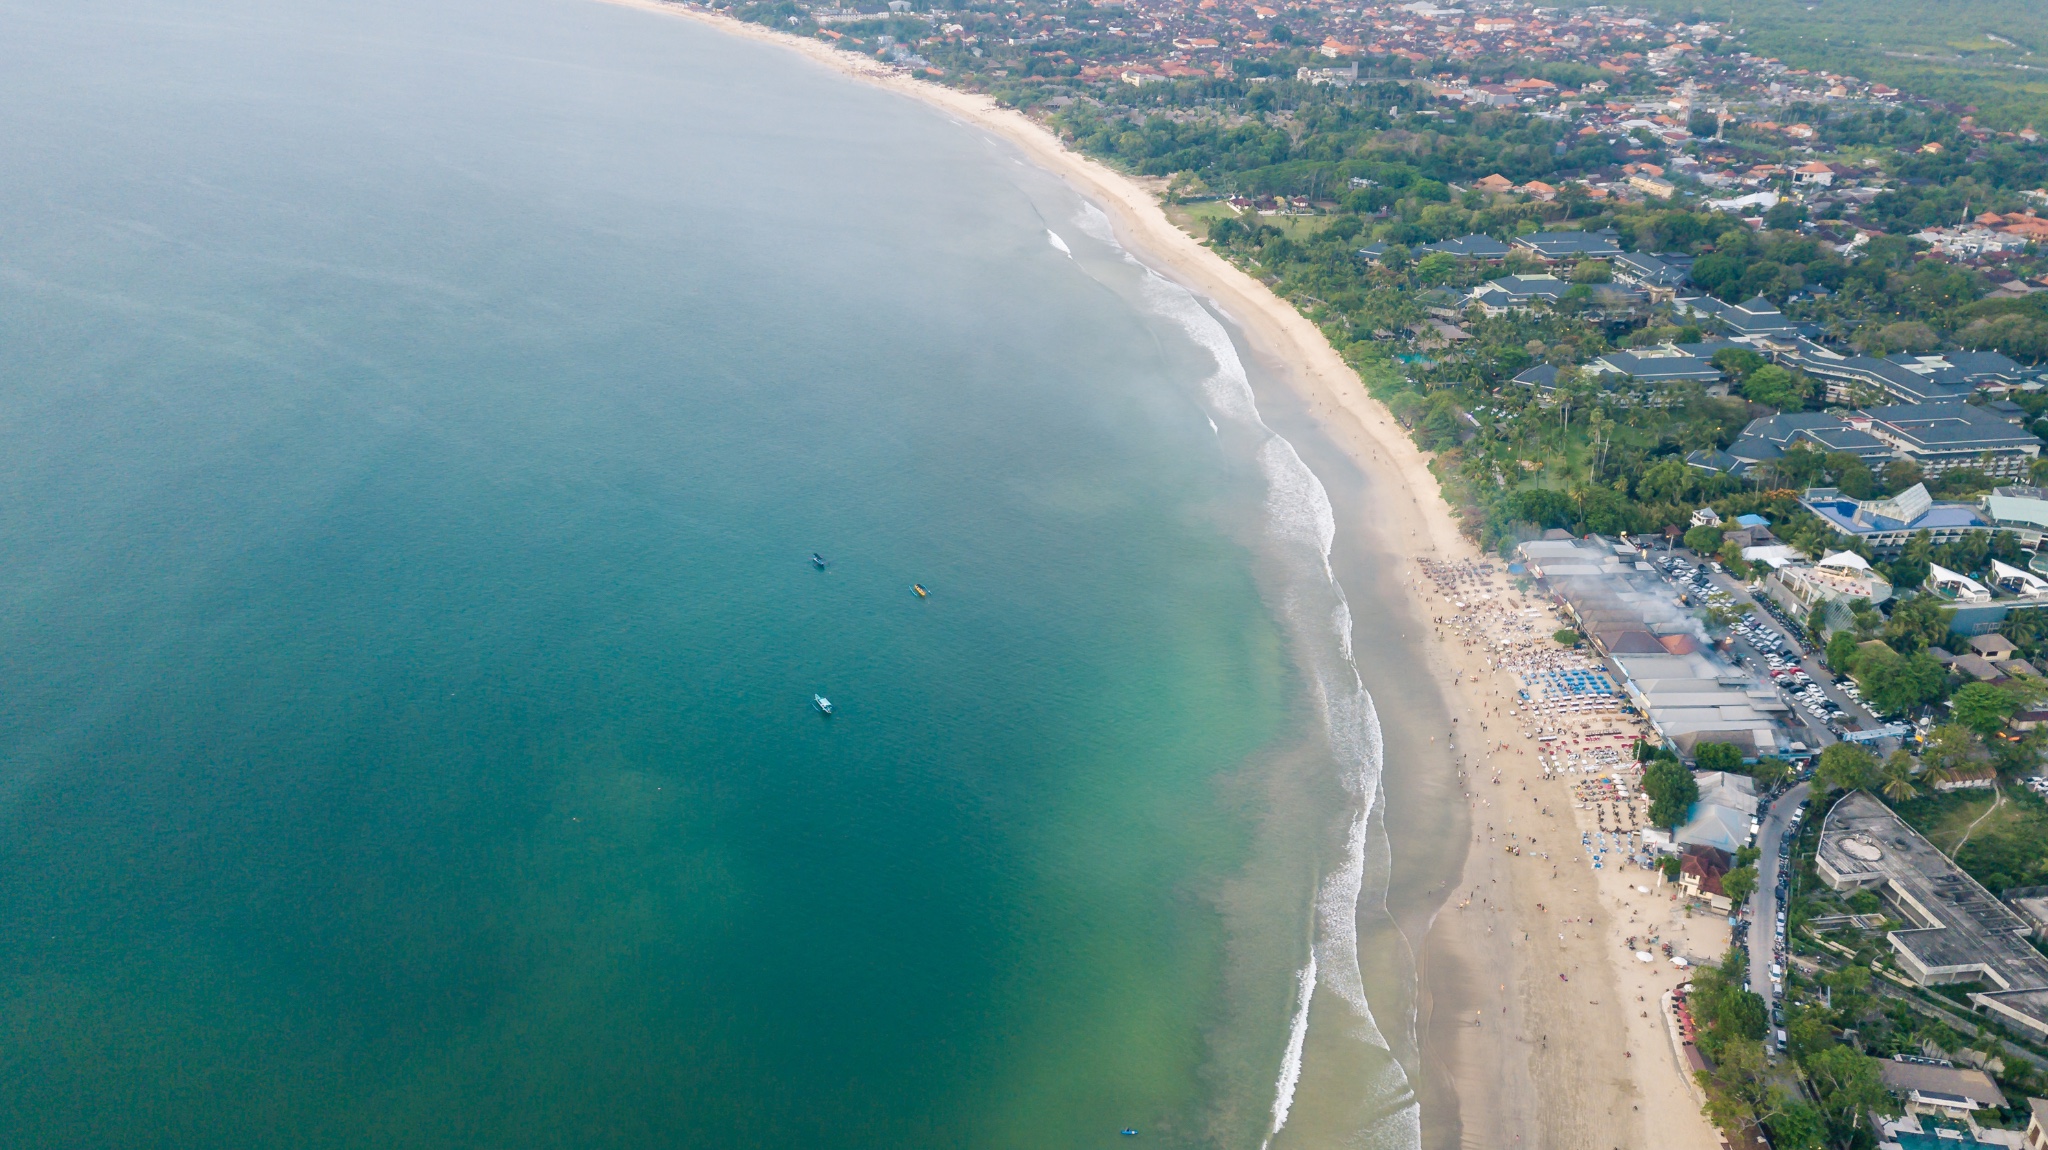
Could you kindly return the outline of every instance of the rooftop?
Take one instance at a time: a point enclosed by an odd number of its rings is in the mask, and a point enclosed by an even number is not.
[[[2025,941],[2031,925],[1954,864],[1875,797],[1858,790],[1841,799],[1826,816],[1815,861],[1821,876],[1834,890],[1877,888],[1916,926],[1888,935],[1903,967],[1923,985],[1982,981],[1993,989],[1969,994],[1974,1005],[2048,1035],[2048,959]]]

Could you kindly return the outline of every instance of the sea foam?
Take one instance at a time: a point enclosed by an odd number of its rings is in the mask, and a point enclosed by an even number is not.
[[[1309,682],[1342,784],[1356,799],[1341,858],[1318,885],[1312,952],[1298,974],[1299,994],[1275,1086],[1268,1146],[1287,1124],[1299,1085],[1315,989],[1323,986],[1343,1001],[1351,1017],[1340,1025],[1351,1038],[1393,1054],[1367,1001],[1355,922],[1366,892],[1384,900],[1386,872],[1383,860],[1368,880],[1368,854],[1386,858],[1384,832],[1374,835],[1374,815],[1381,790],[1383,743],[1377,714],[1353,659],[1349,603],[1330,563],[1337,527],[1328,492],[1291,443],[1263,421],[1242,360],[1226,328],[1193,293],[1145,266],[1118,243],[1107,215],[1084,201],[1078,222],[1084,231],[1142,270],[1146,303],[1171,320],[1210,355],[1216,368],[1202,383],[1213,429],[1219,417],[1257,438],[1256,459],[1267,488],[1266,527],[1296,573],[1282,591],[1282,609],[1310,668]],[[1397,1060],[1389,1057],[1382,1080],[1369,1085],[1380,1096],[1407,1100],[1372,1129],[1358,1133],[1374,1144],[1411,1147],[1420,1144],[1419,1112],[1409,1083]]]

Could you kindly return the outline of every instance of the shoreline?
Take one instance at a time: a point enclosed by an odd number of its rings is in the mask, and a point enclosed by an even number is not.
[[[1423,453],[1306,316],[1172,223],[1151,192],[1133,179],[1068,149],[1046,127],[988,97],[922,81],[860,55],[667,0],[602,0],[613,5],[697,21],[721,31],[794,51],[849,77],[910,97],[1002,138],[1106,212],[1126,250],[1218,308],[1299,402],[1305,415],[1360,476],[1366,493],[1357,514],[1339,517],[1340,537],[1383,561],[1379,597],[1402,615],[1397,629],[1440,641],[1416,642],[1455,734],[1441,742],[1414,723],[1386,724],[1388,770],[1429,759],[1445,781],[1462,766],[1459,808],[1440,812],[1475,834],[1449,862],[1445,882],[1405,907],[1387,907],[1413,954],[1422,1123],[1424,1146],[1657,1146],[1712,1150],[1720,1145],[1673,1054],[1656,995],[1675,980],[1661,964],[1640,968],[1621,943],[1669,893],[1634,889],[1641,872],[1594,871],[1490,849],[1492,815],[1524,792],[1587,829],[1560,781],[1542,777],[1535,741],[1502,713],[1514,700],[1515,680],[1439,624],[1458,601],[1426,575],[1424,565],[1487,562],[1460,530]],[[1389,712],[1376,681],[1422,689],[1404,667],[1360,667],[1383,717]],[[1550,631],[1548,610],[1532,617],[1538,647]],[[1489,752],[1476,752],[1475,727],[1487,731]]]

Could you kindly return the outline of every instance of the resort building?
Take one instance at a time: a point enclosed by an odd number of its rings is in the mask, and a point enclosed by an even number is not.
[[[1858,554],[1851,552],[1825,554],[1820,561],[1812,564],[1798,563],[1772,564],[1773,568],[1761,581],[1765,592],[1789,612],[1803,618],[1819,606],[1845,604],[1864,598],[1874,605],[1887,601],[1893,594],[1893,586]]]
[[[1901,1098],[1910,1114],[1926,1114],[1962,1120],[1973,1111],[1983,1109],[2001,1110],[2006,1106],[2006,1099],[1990,1076],[1980,1069],[1956,1067],[1934,1060],[1894,1058],[1879,1062],[1880,1078],[1886,1089]]]
[[[1992,525],[1969,504],[1935,502],[1922,483],[1887,499],[1859,500],[1843,495],[1835,488],[1810,488],[1799,501],[1835,529],[1860,540],[1880,555],[1895,555],[1916,532],[1928,531],[1934,544],[1952,542],[1974,532],[1992,531]]]
[[[1808,325],[1802,325],[1787,319],[1766,297],[1758,296],[1740,304],[1727,304],[1710,296],[1676,298],[1673,311],[1678,315],[1711,322],[1732,336],[1753,342],[1760,339],[1789,342],[1817,330]]]
[[[1929,592],[1956,604],[1989,603],[1993,597],[1991,590],[1973,579],[1938,565],[1930,564],[1930,572],[1923,586]]]
[[[1612,257],[1613,272],[1616,279],[1633,284],[1647,291],[1658,289],[1674,289],[1686,285],[1693,260],[1691,255],[1624,253]]]
[[[2040,453],[2042,439],[1994,413],[1966,403],[1914,403],[1871,409],[1849,419],[1847,423],[1892,446],[1901,456],[1918,464],[1926,475],[1934,476],[1955,468],[1974,468],[1996,478],[2025,478]]]
[[[1620,254],[1619,236],[1612,228],[1598,231],[1541,232],[1518,237],[1513,242],[1513,247],[1532,253],[1547,263],[1612,257]]]
[[[1540,303],[1555,305],[1573,285],[1549,273],[1531,275],[1511,275],[1498,278],[1473,289],[1468,297],[1469,302],[1481,306],[1488,316],[1496,317],[1535,306]]]
[[[1816,855],[1816,868],[1823,881],[1836,891],[1874,889],[1913,925],[1887,935],[1901,968],[1923,986],[1977,982],[1988,984],[1989,989],[1968,993],[1975,1008],[2036,1035],[2048,1036],[2048,958],[2026,941],[2032,926],[1963,871],[1876,798],[1858,790],[1839,800],[1826,817]]]
[[[1463,258],[1468,258],[1491,262],[1505,259],[1510,250],[1508,245],[1492,237],[1479,234],[1471,234],[1453,239],[1420,245],[1415,250],[1419,252],[1442,252]]]
[[[1865,430],[1860,430],[1836,415],[1820,412],[1794,412],[1762,417],[1750,422],[1725,451],[1695,451],[1686,458],[1690,466],[1742,476],[1755,467],[1783,457],[1786,451],[1795,447],[1825,453],[1848,453],[1875,470],[1897,456],[1894,448]]]
[[[2003,389],[2021,382],[2025,374],[2016,362],[1998,352],[1955,352],[1932,356],[1898,355],[1879,357],[1845,355],[1803,338],[1773,356],[1782,365],[1800,370],[1825,383],[1828,403],[1851,404],[1878,393],[1902,404],[1962,403],[1980,388]]]
[[[2022,545],[2031,549],[2039,546],[2044,535],[2048,535],[2048,490],[2030,486],[1998,486],[1983,498],[1983,512],[1997,528],[2014,531]]]
[[[1590,375],[1616,375],[1647,383],[1696,382],[1709,385],[1723,382],[1723,372],[1711,362],[1712,355],[1722,347],[1738,346],[1729,341],[1715,341],[1711,343],[1688,345],[1666,344],[1654,347],[1611,352],[1589,361],[1583,370]]]

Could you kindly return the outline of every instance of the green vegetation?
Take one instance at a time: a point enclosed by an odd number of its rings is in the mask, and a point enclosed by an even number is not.
[[[1698,799],[1698,786],[1691,773],[1674,758],[1659,758],[1652,761],[1643,776],[1642,787],[1652,800],[1649,816],[1652,825],[1674,829],[1684,823],[1692,806]]]
[[[1651,0],[1646,6],[1675,15],[1700,14],[1734,21],[1753,50],[1804,68],[1850,74],[1974,108],[1985,123],[2014,129],[2048,122],[2048,78],[2041,53],[2048,54],[2048,11],[2037,5],[2008,3],[2003,0],[1944,0],[1938,9],[1910,0]]]
[[[1940,793],[1926,792],[1913,800],[1894,805],[1900,815],[1995,894],[2009,887],[2048,884],[2048,808],[2037,795],[2022,788],[2004,788],[1995,793],[1989,789]]]

